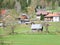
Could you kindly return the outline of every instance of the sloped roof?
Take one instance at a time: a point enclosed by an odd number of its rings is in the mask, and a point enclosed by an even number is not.
[[[2,10],[1,11],[2,16],[3,15],[6,14],[6,10],[4,9]]]
[[[37,15],[44,14],[42,15],[47,15],[49,13],[46,11],[40,11],[36,12]]]
[[[60,16],[58,13],[52,13],[45,16],[46,17],[51,17]]]
[[[56,12],[59,14],[60,16],[60,12]]]

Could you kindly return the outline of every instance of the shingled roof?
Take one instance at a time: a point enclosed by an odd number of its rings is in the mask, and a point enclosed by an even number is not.
[[[60,16],[58,13],[52,13],[47,15],[44,17],[49,17]]]

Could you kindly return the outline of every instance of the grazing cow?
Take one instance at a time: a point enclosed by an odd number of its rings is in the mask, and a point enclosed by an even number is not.
[[[43,31],[43,27],[42,24],[32,24],[31,27],[31,29],[36,31],[36,29],[39,33],[40,30],[42,32]]]

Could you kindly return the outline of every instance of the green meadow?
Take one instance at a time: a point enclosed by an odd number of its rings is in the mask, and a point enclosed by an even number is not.
[[[49,26],[49,29],[48,29],[50,33],[46,33],[45,31],[46,31],[44,26],[44,31],[41,33],[30,33],[32,32],[28,33],[30,32],[26,33],[26,31],[31,31],[30,26],[31,25],[23,25],[25,24],[16,25],[15,32],[17,32],[17,34],[11,35],[7,35],[2,38],[0,38],[0,41],[2,39],[3,40],[5,44],[3,45],[60,45],[60,31],[59,33],[60,29],[60,22],[52,22],[48,23],[52,25]],[[2,33],[3,35],[4,31],[1,27],[0,30],[0,35]]]

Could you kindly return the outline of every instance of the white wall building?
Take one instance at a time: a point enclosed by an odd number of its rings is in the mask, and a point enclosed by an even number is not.
[[[49,14],[45,16],[46,20],[47,21],[58,22],[60,22],[60,15],[56,13],[52,13],[54,14]]]
[[[54,16],[53,18],[53,22],[59,22],[60,20],[60,16]]]

